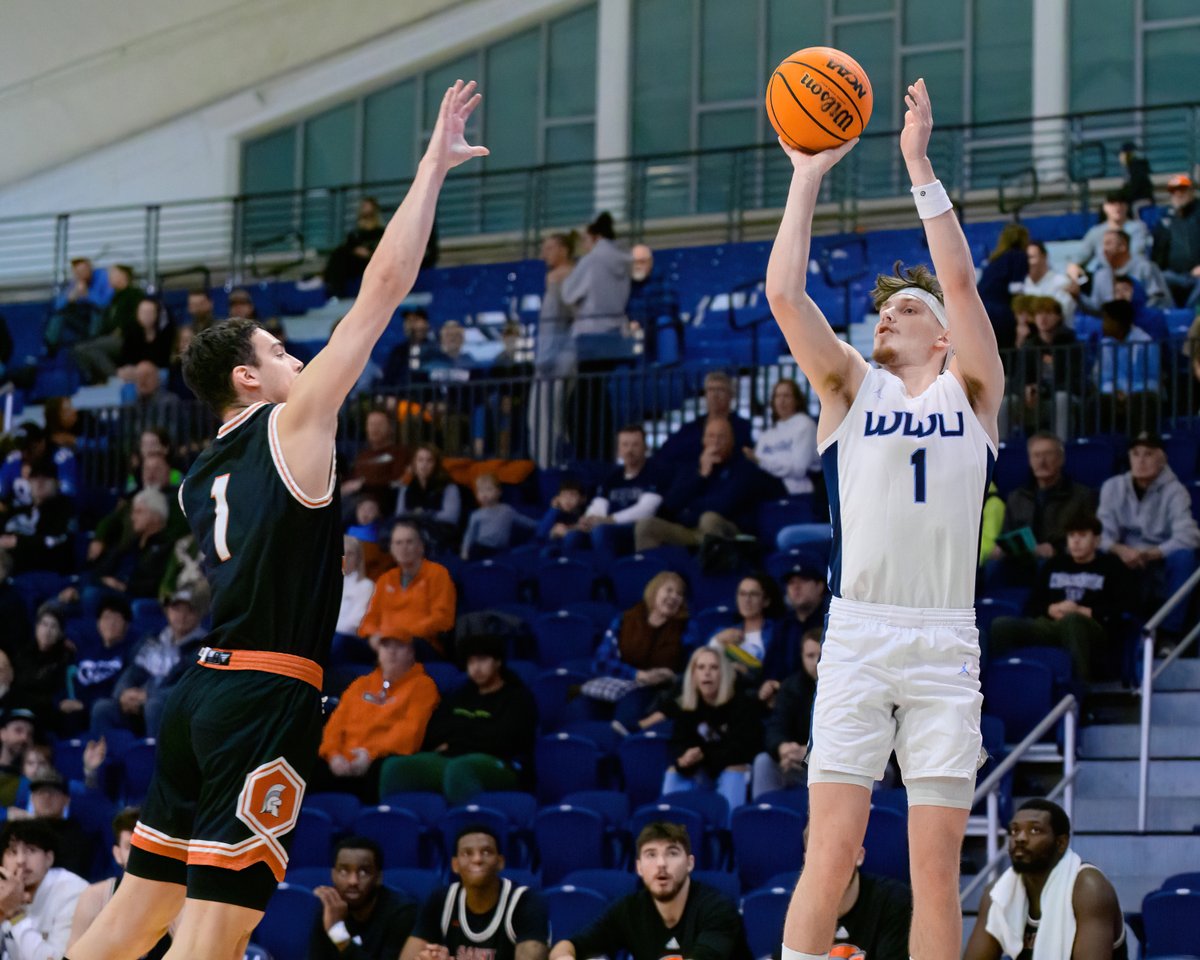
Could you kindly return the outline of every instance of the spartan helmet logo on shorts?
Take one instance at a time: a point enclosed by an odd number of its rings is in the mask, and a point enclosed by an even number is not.
[[[264,797],[259,813],[268,813],[272,816],[278,818],[280,815],[280,810],[283,800],[283,794],[287,788],[285,784],[277,783],[269,788]]]

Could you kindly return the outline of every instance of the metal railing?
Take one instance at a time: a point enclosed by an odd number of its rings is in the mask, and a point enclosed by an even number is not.
[[[1145,833],[1147,829],[1149,798],[1150,744],[1152,717],[1153,684],[1170,665],[1184,653],[1200,635],[1200,623],[1196,624],[1155,670],[1154,657],[1158,629],[1164,620],[1200,586],[1200,570],[1196,570],[1147,622],[1143,628],[1140,730],[1138,803],[1138,833]]]
[[[514,256],[532,256],[544,231],[582,225],[601,209],[609,209],[628,235],[639,239],[649,227],[675,227],[686,235],[717,242],[741,240],[749,226],[775,218],[785,201],[791,165],[775,143],[750,146],[499,170],[469,167],[448,177],[439,203],[438,228],[442,239],[471,238]],[[143,281],[153,284],[165,273],[200,262],[238,282],[283,263],[304,261],[336,246],[353,225],[358,201],[365,195],[376,196],[386,210],[398,205],[411,181],[397,180],[249,195],[0,218],[0,285],[46,288],[66,280],[71,257],[132,264]],[[1194,170],[1200,157],[1200,105],[1187,103],[936,128],[928,151],[947,189],[958,198],[1003,188],[1003,209],[1016,212],[1041,197],[1054,196],[1059,209],[1084,209],[1090,205],[1089,180],[1121,177],[1114,146],[1129,138],[1144,144],[1153,169],[1162,173]],[[906,195],[909,182],[898,149],[898,131],[871,131],[827,180],[822,193],[841,230],[853,230],[872,201]]]
[[[1074,696],[1068,694],[1054,708],[1009,754],[975,790],[972,806],[986,799],[987,821],[987,863],[960,893],[960,901],[964,901],[977,889],[995,875],[995,869],[1007,854],[1007,848],[1000,845],[1001,827],[999,820],[999,794],[1004,778],[1061,718],[1064,722],[1063,743],[1063,777],[1046,798],[1054,801],[1061,793],[1068,817],[1073,818],[1074,806],[1074,781],[1078,773],[1076,761],[1077,702]]]

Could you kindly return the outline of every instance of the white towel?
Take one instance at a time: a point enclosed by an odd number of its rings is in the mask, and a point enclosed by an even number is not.
[[[1041,914],[1032,960],[1069,960],[1077,931],[1073,908],[1073,894],[1076,878],[1082,863],[1080,856],[1069,848],[1047,878],[1041,897]],[[1010,866],[991,889],[991,901],[985,930],[996,939],[1006,954],[1014,958],[1022,951],[1029,912],[1026,888],[1018,875]]]

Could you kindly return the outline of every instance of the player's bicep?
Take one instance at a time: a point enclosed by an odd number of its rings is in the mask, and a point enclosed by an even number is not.
[[[795,302],[777,301],[772,304],[773,312],[794,359],[823,402],[834,396],[852,394],[868,368],[865,359],[849,344],[837,337],[818,306],[806,293]]]
[[[1005,374],[994,329],[976,289],[972,287],[953,293],[945,292],[946,313],[950,319],[950,340],[954,352],[950,369],[957,372],[977,413],[981,415],[993,415],[998,412],[1004,396]]]

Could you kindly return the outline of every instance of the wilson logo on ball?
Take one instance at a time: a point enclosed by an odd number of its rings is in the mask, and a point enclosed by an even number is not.
[[[813,153],[836,147],[860,135],[871,117],[873,94],[869,79],[859,64],[846,53],[826,47],[813,47],[798,51],[784,60],[772,74],[766,92],[765,104],[771,124],[786,145]]]

